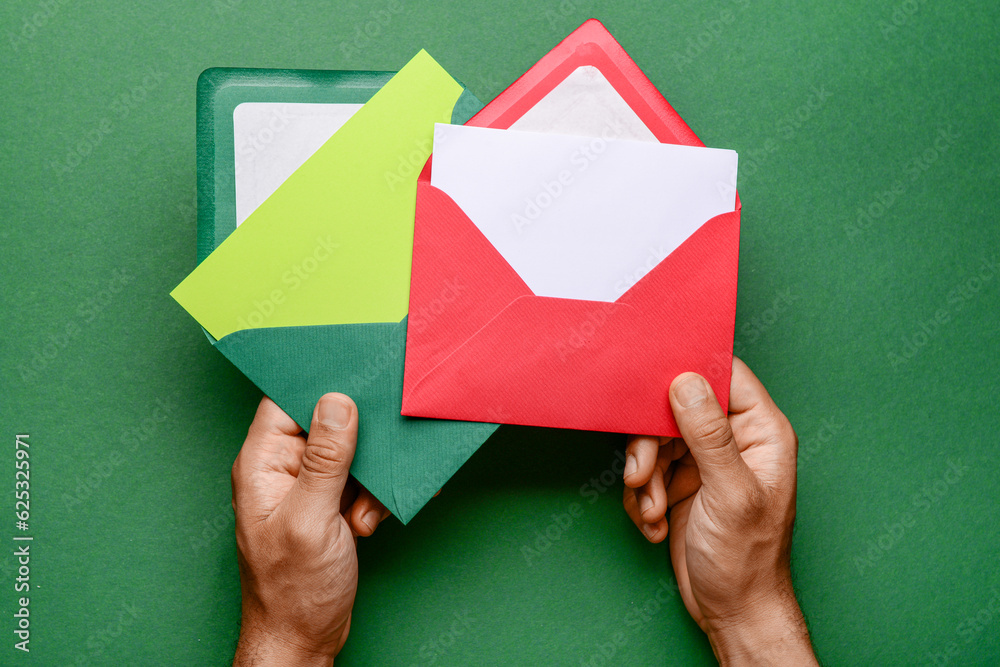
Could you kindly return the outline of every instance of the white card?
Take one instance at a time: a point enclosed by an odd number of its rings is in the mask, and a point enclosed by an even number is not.
[[[237,226],[241,223],[364,105],[358,104],[323,103],[254,103],[240,103],[233,113],[234,127],[235,183]]]
[[[648,142],[437,124],[436,129],[431,184],[450,195],[536,295],[613,302],[632,286],[637,271],[655,266],[712,217],[735,209],[735,177],[738,160],[735,151]]]

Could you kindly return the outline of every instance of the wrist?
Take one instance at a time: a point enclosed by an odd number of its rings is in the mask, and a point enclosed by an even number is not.
[[[714,651],[721,665],[759,665],[782,664],[812,665],[816,663],[804,618],[795,597],[790,580],[769,594],[749,601],[743,613],[727,618],[714,619],[708,622],[707,634]]]
[[[326,667],[334,664],[334,654],[304,646],[291,638],[265,628],[258,624],[244,620],[240,633],[233,666],[247,666],[262,667],[270,665],[319,666]]]

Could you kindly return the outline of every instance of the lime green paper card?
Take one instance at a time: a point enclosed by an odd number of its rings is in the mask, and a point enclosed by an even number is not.
[[[280,187],[170,294],[216,339],[241,330],[269,327],[399,322],[407,313],[415,199],[415,178],[408,177],[421,168],[431,152],[434,122],[448,123],[463,88],[427,53],[422,50]]]

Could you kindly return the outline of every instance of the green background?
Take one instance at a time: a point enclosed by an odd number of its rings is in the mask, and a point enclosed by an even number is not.
[[[740,151],[743,224],[736,349],[763,380],[800,435],[799,501],[793,561],[798,592],[821,660],[829,664],[990,664],[1000,660],[1000,574],[998,570],[998,237],[997,179],[1000,9],[995,2],[808,3],[510,2],[361,3],[133,2],[127,6],[16,0],[0,7],[2,128],[0,418],[6,506],[12,511],[14,433],[30,433],[32,474],[31,655],[13,650],[14,517],[4,526],[2,664],[223,664],[231,659],[238,628],[238,587],[228,475],[260,394],[216,351],[168,293],[195,265],[195,82],[211,66],[396,70],[422,47],[487,102],[585,19],[596,15],[606,25],[706,144]],[[503,427],[405,529],[392,519],[361,545],[360,594],[342,664],[581,664],[612,651],[608,664],[709,664],[712,651],[675,596],[656,604],[658,580],[673,581],[665,545],[647,545],[620,508],[620,481],[601,494],[590,481],[613,467],[620,436]],[[529,558],[524,551],[548,530],[560,538]],[[565,529],[550,528],[575,502],[583,512]]]

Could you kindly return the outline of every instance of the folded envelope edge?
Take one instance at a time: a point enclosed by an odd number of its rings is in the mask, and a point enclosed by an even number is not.
[[[253,340],[273,334],[277,336],[288,335],[290,330],[308,330],[312,333],[318,333],[322,330],[352,328],[363,325],[350,324],[339,325],[310,325],[287,327],[272,327],[238,330],[218,340],[215,346],[230,362],[295,421],[307,433],[311,424],[312,409],[322,393],[312,397],[312,405],[301,404],[297,409],[289,405],[289,399],[282,398],[281,381],[272,378],[287,374],[287,367],[255,368],[241,356],[259,356],[259,349],[253,349],[260,341]],[[382,468],[388,475],[388,483],[375,477],[375,471],[364,470],[365,464],[361,458],[361,466],[352,465],[352,474],[382,502],[399,519],[400,509],[395,500],[392,465]],[[392,328],[400,323],[370,323],[371,327]],[[359,427],[363,426],[365,418],[359,414]],[[344,391],[349,395],[356,392]],[[330,390],[337,388],[331,385]]]
[[[425,489],[423,484],[416,492],[401,493],[400,469],[412,463],[399,460],[400,448],[389,447],[389,465],[381,469],[388,475],[388,482],[371,477],[369,472],[359,472],[353,465],[351,472],[405,525],[429,502],[435,492],[443,486],[496,430],[498,423],[484,423],[480,429],[470,430],[463,427],[460,432],[447,438],[448,442],[462,446],[446,450],[449,457],[447,470],[437,469],[428,472],[435,483]],[[267,380],[263,379],[241,359],[241,353],[254,354],[254,340],[268,335],[268,331],[280,335],[291,330],[308,330],[319,333],[330,330],[361,327],[368,328],[388,329],[391,334],[400,325],[405,332],[406,317],[398,323],[371,323],[367,325],[307,325],[299,327],[272,327],[264,329],[244,329],[229,335],[217,347],[224,356],[287,413],[294,411],[299,418],[292,417],[307,432],[313,404],[290,411]],[[364,446],[365,411],[359,410],[359,445]],[[435,427],[444,420],[419,420]],[[373,389],[378,393],[393,393],[389,390]],[[342,390],[344,387],[330,386],[329,390]],[[346,393],[354,398],[356,394],[348,389]],[[280,368],[265,372],[280,373]],[[461,423],[453,420],[449,422],[457,426]],[[408,428],[401,423],[396,428]],[[370,336],[358,335],[365,340]],[[317,399],[323,392],[316,392]]]
[[[605,26],[598,20],[591,17],[549,51],[469,121],[470,125],[494,127],[505,129],[549,92],[579,66],[590,65],[598,69],[628,105],[661,142],[703,146],[702,142]],[[595,58],[587,47],[592,47],[601,55]],[[566,70],[557,79],[553,75],[561,69]]]
[[[715,358],[710,367],[698,367],[679,369],[673,375],[689,370],[700,371],[709,379],[723,407],[727,408],[732,362],[732,343],[735,321],[736,286],[738,264],[739,209],[712,217],[703,227],[711,226],[701,234],[696,233],[681,246],[699,247],[706,244],[711,245],[714,236],[726,235],[730,237],[728,252],[714,255],[714,264],[727,273],[719,278],[728,288],[717,307],[715,317],[707,324],[713,327],[719,344],[712,350],[703,351],[703,355]],[[426,388],[431,382],[447,385],[449,379],[459,386],[464,379],[461,375],[451,377],[456,371],[448,366],[447,361],[453,359],[465,349],[471,349],[470,342],[484,332],[485,326],[473,336],[467,337],[452,349],[444,360],[413,384],[404,396],[403,413],[412,416],[455,419],[478,420],[477,407],[470,410],[441,402],[438,396]],[[543,418],[508,417],[499,420],[505,423],[615,432],[631,432],[636,429],[600,419],[555,424]],[[667,269],[669,256],[642,279],[643,287],[637,290],[630,290],[630,301],[653,289],[653,279],[663,281],[662,275]],[[654,433],[652,427],[648,434],[672,436],[680,435],[671,415],[666,414]],[[494,325],[501,315],[513,306],[513,301],[489,321]],[[619,302],[598,302],[610,306],[626,305]],[[649,300],[655,296],[655,292],[644,296]],[[671,378],[665,380],[664,390],[669,384]],[[437,376],[449,375],[439,382]],[[552,300],[568,303],[576,300]],[[662,408],[669,414],[668,403]],[[542,301],[547,297],[534,297]],[[523,329],[518,332],[523,337]]]

